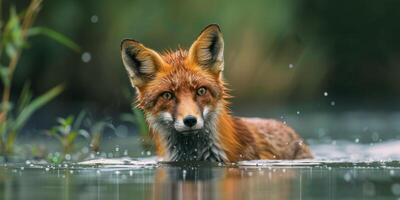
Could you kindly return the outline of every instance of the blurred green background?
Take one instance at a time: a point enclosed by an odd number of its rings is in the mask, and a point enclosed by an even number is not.
[[[174,49],[180,46],[187,49],[203,27],[211,23],[217,23],[221,26],[225,40],[226,78],[233,90],[235,109],[253,107],[266,110],[275,108],[302,105],[316,110],[323,109],[346,109],[350,107],[360,109],[397,109],[400,95],[400,22],[399,1],[389,0],[365,2],[361,0],[346,1],[294,0],[253,0],[245,1],[211,0],[193,1],[173,0],[169,1],[123,0],[110,1],[98,0],[49,0],[44,2],[36,24],[52,28],[71,38],[81,46],[82,52],[78,54],[44,37],[35,37],[30,40],[31,48],[25,50],[18,67],[14,81],[14,91],[19,91],[25,81],[30,80],[35,94],[40,94],[59,83],[66,83],[66,91],[52,103],[53,108],[41,111],[49,114],[69,113],[85,108],[104,114],[111,114],[129,110],[132,102],[132,90],[121,62],[119,50],[120,41],[124,38],[133,38],[156,50]],[[20,10],[26,7],[29,1],[19,0],[17,1],[5,1],[3,7],[7,8],[6,4],[13,4]],[[12,95],[17,98],[17,92]]]

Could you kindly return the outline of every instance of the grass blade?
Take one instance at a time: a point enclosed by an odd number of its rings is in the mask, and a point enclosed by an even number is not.
[[[63,86],[59,85],[46,92],[46,93],[36,98],[28,105],[23,109],[16,119],[13,129],[16,131],[23,127],[23,126],[32,114],[37,110],[46,104],[61,93],[63,90]]]
[[[46,36],[71,49],[77,52],[79,52],[81,51],[79,45],[78,45],[70,39],[64,35],[54,30],[44,27],[34,27],[28,30],[28,36],[32,36],[41,34]]]
[[[32,98],[32,95],[30,89],[30,82],[26,82],[24,85],[19,98],[17,104],[16,109],[17,107],[17,113],[23,112],[21,111],[28,105]]]

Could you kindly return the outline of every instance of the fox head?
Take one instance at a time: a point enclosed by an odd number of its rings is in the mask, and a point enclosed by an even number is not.
[[[207,128],[212,128],[215,117],[220,109],[224,106],[224,100],[227,96],[222,77],[222,72],[224,68],[224,43],[221,31],[218,25],[213,24],[208,26],[204,29],[193,43],[188,51],[181,49],[172,53],[171,51],[161,54],[145,46],[137,41],[130,39],[123,40],[121,44],[121,52],[123,63],[128,74],[131,83],[137,92],[137,106],[145,111],[146,118],[151,128],[155,129],[159,132],[164,133],[174,132],[184,134],[196,133]]]

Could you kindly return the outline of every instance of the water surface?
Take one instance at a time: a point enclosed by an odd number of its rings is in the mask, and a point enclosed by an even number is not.
[[[3,199],[130,199],[400,199],[400,142],[392,141],[375,144],[356,144],[342,141],[338,141],[333,144],[315,144],[311,146],[316,155],[316,159],[296,161],[246,161],[225,165],[221,163],[174,163],[158,162],[153,158],[140,159],[124,158],[113,159],[98,158],[79,163],[52,165],[30,161],[17,164],[5,164],[0,167],[0,192]]]

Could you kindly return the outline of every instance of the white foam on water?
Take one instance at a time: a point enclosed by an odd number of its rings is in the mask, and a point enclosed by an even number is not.
[[[115,168],[135,168],[140,167],[138,168],[145,167],[152,167],[157,166],[158,162],[156,157],[140,158],[135,159],[127,157],[123,157],[125,158],[104,158],[92,159],[84,161],[78,163],[78,165],[85,166],[94,166],[99,165],[104,168],[110,167]]]
[[[362,144],[354,143],[346,141],[338,141],[334,144],[315,144],[311,146],[313,152],[316,159],[330,159],[332,160],[337,159],[353,161],[355,160],[362,161],[385,161],[400,160],[400,141],[388,141],[380,143],[366,144]]]
[[[325,144],[311,144],[310,146],[314,155],[315,159],[293,160],[258,160],[242,161],[238,162],[238,166],[311,166],[309,167],[327,164],[354,163],[388,162],[395,161],[400,161],[400,141],[388,141],[380,143],[368,144],[361,144],[348,141],[336,141],[335,143]],[[103,168],[133,168],[154,167],[158,166],[160,160],[154,156],[153,157],[133,158],[126,157],[122,158],[100,158],[83,161],[78,163],[78,165],[85,166],[100,166]]]
[[[355,143],[347,141],[337,141],[333,144],[314,144],[310,146],[314,155],[315,159],[295,160],[258,160],[244,161],[238,162],[239,166],[309,166],[313,166],[325,164],[356,163],[386,162],[396,161],[400,161],[400,141],[388,141],[380,143],[368,144],[363,144]]]

